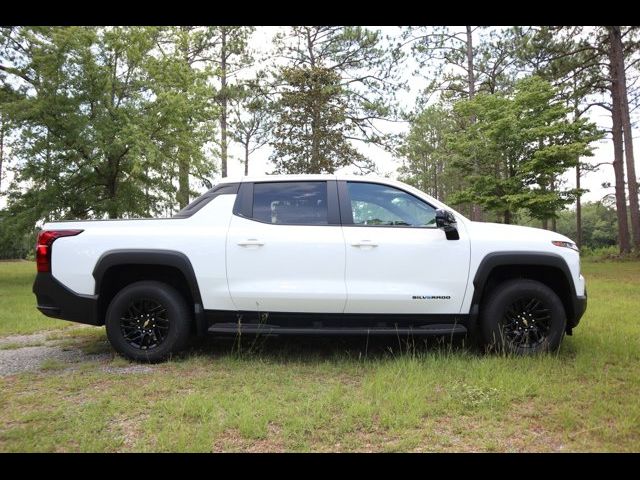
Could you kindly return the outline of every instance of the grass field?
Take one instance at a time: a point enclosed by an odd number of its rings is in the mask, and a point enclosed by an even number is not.
[[[41,314],[35,309],[35,297],[32,291],[32,287],[36,272],[35,262],[19,261],[0,261],[0,335],[31,333],[44,330],[50,330],[64,328],[70,324],[66,322],[56,322]]]
[[[156,366],[134,365],[112,354],[102,328],[66,329],[45,334],[66,349],[79,350],[84,356],[74,364],[48,360],[33,371],[0,377],[0,451],[544,451],[640,451],[640,262],[586,263],[582,266],[588,283],[589,303],[586,315],[572,337],[566,337],[559,353],[531,358],[515,358],[477,355],[450,343],[412,345],[400,340],[266,338],[257,342],[207,339],[172,361]],[[52,330],[69,324],[42,316],[35,309],[31,286],[35,269],[34,263],[0,263],[0,335]],[[8,343],[5,352],[19,352],[22,346]]]

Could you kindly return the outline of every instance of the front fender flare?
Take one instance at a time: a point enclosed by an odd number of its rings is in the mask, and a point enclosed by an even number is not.
[[[487,282],[494,268],[501,266],[543,266],[556,268],[561,272],[569,287],[570,293],[570,299],[561,299],[565,305],[569,305],[572,311],[566,311],[569,324],[576,324],[583,310],[579,304],[580,300],[576,294],[575,285],[568,265],[562,256],[548,252],[531,252],[506,251],[489,253],[480,262],[473,281],[474,289],[470,312],[472,321],[476,321],[479,314],[480,302],[484,293]]]

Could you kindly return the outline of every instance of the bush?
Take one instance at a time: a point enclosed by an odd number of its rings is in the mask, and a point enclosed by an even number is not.
[[[36,240],[37,232],[34,228],[26,228],[22,226],[17,222],[5,211],[0,211],[0,259],[20,259],[33,258]]]
[[[599,247],[593,247],[585,246],[580,249],[581,257],[584,258],[593,259],[591,260],[604,259],[614,257],[619,255],[619,247],[616,245],[609,245],[611,246]]]

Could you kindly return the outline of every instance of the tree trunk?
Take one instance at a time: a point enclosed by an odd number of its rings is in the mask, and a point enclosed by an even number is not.
[[[222,27],[221,36],[221,99],[220,103],[221,109],[220,125],[221,129],[221,173],[223,178],[227,176],[227,69],[227,34],[226,27]]]
[[[244,176],[248,176],[249,155],[249,139],[247,139],[245,145],[245,152],[244,171]]]
[[[434,167],[434,198],[439,199],[438,190],[438,163],[436,160],[436,163]]]
[[[635,170],[635,165],[633,147],[633,140],[628,101],[622,41],[620,27],[618,26],[612,26],[610,31],[612,42],[615,42],[614,48],[617,64],[618,83],[620,107],[624,144],[624,150],[626,162],[627,184],[628,188],[632,238],[635,249],[640,251],[640,210],[638,200],[638,187]]]
[[[557,223],[555,215],[555,210],[554,212],[554,216],[551,217],[551,230],[555,232],[557,228]],[[550,184],[550,190],[555,193],[555,180],[556,179],[552,178]]]
[[[548,230],[548,219],[546,218],[542,220],[542,228],[546,230]]]
[[[504,223],[507,224],[511,224],[512,220],[512,215],[510,210],[505,210],[504,213]]]
[[[179,158],[178,163],[178,180],[179,186],[177,194],[177,198],[180,209],[185,208],[189,203],[189,163],[188,159],[184,158]]]
[[[609,65],[611,85],[612,107],[612,135],[614,150],[614,156],[613,165],[615,176],[615,186],[616,206],[618,225],[618,241],[621,254],[627,254],[630,250],[630,244],[625,191],[625,180],[623,160],[623,140],[621,102],[619,96],[619,77],[618,68],[619,62],[617,58],[623,52],[616,45],[614,30],[609,26]]]
[[[466,32],[467,40],[466,44],[467,56],[468,82],[469,80],[469,99],[473,99],[475,95],[475,84],[474,65],[473,50],[472,35],[471,26],[466,26]]]
[[[466,46],[467,66],[469,97],[471,101],[475,96],[475,83],[474,64],[473,47],[471,26],[466,26]],[[482,221],[482,213],[480,205],[472,202],[471,209],[471,221]],[[479,168],[477,163],[477,159],[474,159],[474,169],[478,172]],[[471,119],[471,123],[475,123],[476,119],[474,114]]]
[[[119,217],[116,199],[117,187],[117,178],[113,177],[107,179],[107,187],[108,203],[107,212],[110,219],[115,219]]]
[[[582,220],[581,195],[579,192],[576,196],[576,244],[579,249],[582,245]],[[576,190],[580,191],[581,185],[581,167],[580,158],[578,155],[576,166]],[[574,96],[573,101],[574,122],[577,121],[580,115],[579,110],[580,98]],[[577,80],[574,76],[573,83],[574,88],[577,88]]]
[[[190,163],[190,159],[183,149],[178,148],[177,154],[178,166],[178,191],[176,197],[180,209],[185,208],[189,203],[189,185]],[[189,38],[189,27],[181,27],[182,30],[185,37],[183,42],[180,47],[183,61],[185,62],[185,65],[189,66],[188,48]]]
[[[577,193],[576,200],[576,244],[579,249],[582,245],[582,229],[581,206],[581,195]],[[581,179],[580,162],[576,166],[576,189],[579,190],[581,185]]]
[[[311,122],[311,134],[312,138],[310,168],[305,172],[298,172],[301,173],[309,173],[318,174],[322,173],[322,160],[320,157],[320,135],[318,131],[320,127],[320,121],[321,121],[319,109],[314,105]]]
[[[4,119],[1,114],[0,117],[0,193],[1,195],[2,175],[2,171],[4,156],[4,138],[5,124]]]

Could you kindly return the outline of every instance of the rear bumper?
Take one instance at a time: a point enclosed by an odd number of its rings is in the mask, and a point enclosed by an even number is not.
[[[98,295],[83,295],[77,294],[63,285],[54,278],[51,273],[38,272],[33,287],[33,292],[36,296],[38,310],[47,316],[60,319],[91,325],[101,325],[102,323],[98,317]]]

